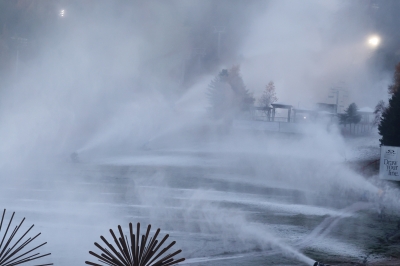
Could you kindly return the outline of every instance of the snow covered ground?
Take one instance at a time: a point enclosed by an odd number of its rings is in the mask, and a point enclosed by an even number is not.
[[[376,160],[380,158],[380,144],[379,140],[380,136],[377,134],[372,134],[368,136],[352,137],[345,138],[345,141],[347,145],[344,154],[346,160],[351,161]]]

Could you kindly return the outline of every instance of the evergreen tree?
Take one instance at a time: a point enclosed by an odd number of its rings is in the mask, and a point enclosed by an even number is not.
[[[382,115],[381,121],[378,128],[379,132],[382,137],[380,140],[381,145],[390,146],[395,146],[400,147],[400,90],[394,90],[391,99],[389,100],[389,104],[387,108]]]
[[[388,87],[388,90],[389,94],[393,95],[394,93],[400,89],[400,63],[398,63],[395,68],[395,71],[393,79],[393,84]]]
[[[350,124],[350,128],[352,124],[358,124],[361,120],[361,115],[359,114],[357,105],[355,103],[351,103],[347,109],[346,108],[345,113],[340,115],[340,123],[345,125]]]
[[[240,66],[238,65],[233,65],[228,71],[228,77],[227,81],[235,93],[238,100],[240,106],[239,107],[241,111],[246,111],[250,110],[253,106],[255,101],[255,99],[252,94],[246,87],[242,78],[240,74]]]
[[[222,117],[226,111],[227,107],[227,95],[228,91],[227,89],[228,83],[227,85],[228,71],[224,68],[210,83],[208,86],[207,97],[210,103],[210,108],[209,110],[212,116],[217,119],[222,118]]]
[[[250,92],[246,88],[240,74],[240,70],[239,66],[233,66],[230,70],[224,69],[209,83],[207,94],[210,104],[210,111],[213,117],[219,119],[221,118],[231,120],[241,112],[251,110],[254,103],[254,98]]]

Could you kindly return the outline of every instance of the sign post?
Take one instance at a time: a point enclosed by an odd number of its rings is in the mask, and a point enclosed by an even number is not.
[[[400,181],[400,168],[399,170],[400,162],[400,147],[386,146],[381,146],[380,170],[380,178],[386,180]]]

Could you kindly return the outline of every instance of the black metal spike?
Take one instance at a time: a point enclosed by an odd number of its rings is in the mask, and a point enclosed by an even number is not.
[[[181,249],[167,255],[161,256],[165,253],[177,242],[174,241],[164,248],[159,253],[158,251],[170,235],[167,234],[160,242],[157,239],[161,229],[158,229],[153,237],[150,236],[151,225],[148,225],[145,235],[140,236],[140,223],[137,223],[136,236],[133,232],[133,227],[131,222],[129,225],[129,236],[125,236],[120,225],[118,225],[119,237],[117,237],[111,229],[109,231],[115,243],[116,247],[112,245],[101,235],[101,239],[109,249],[108,250],[97,243],[94,245],[102,251],[101,256],[89,250],[89,254],[97,258],[100,261],[96,262],[85,261],[86,264],[94,266],[166,266],[175,265],[185,260],[185,258],[183,258],[176,260],[173,257],[181,252]]]
[[[29,262],[51,255],[51,253],[46,254],[42,255],[39,253],[31,253],[48,243],[46,242],[40,245],[34,247],[30,247],[29,251],[24,252],[24,248],[26,247],[42,233],[39,233],[31,239],[31,237],[24,239],[26,236],[34,226],[33,224],[22,236],[17,236],[20,229],[25,220],[25,218],[14,228],[10,234],[8,234],[9,230],[14,218],[15,212],[13,212],[3,236],[1,236],[3,223],[5,220],[6,209],[4,209],[0,223],[0,236],[1,240],[0,247],[0,266],[14,266]],[[36,266],[44,266],[53,265],[53,263],[49,263],[45,264],[39,264]]]
[[[13,213],[10,220],[5,233],[0,244],[0,248],[2,247],[3,243],[8,232],[10,226],[12,222],[13,218],[15,214],[15,212],[13,212]]]

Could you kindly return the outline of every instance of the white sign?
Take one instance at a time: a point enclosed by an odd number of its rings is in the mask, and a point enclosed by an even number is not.
[[[400,181],[400,173],[399,169],[400,163],[400,147],[385,146],[381,146],[380,170],[380,177],[381,179],[390,180]]]

